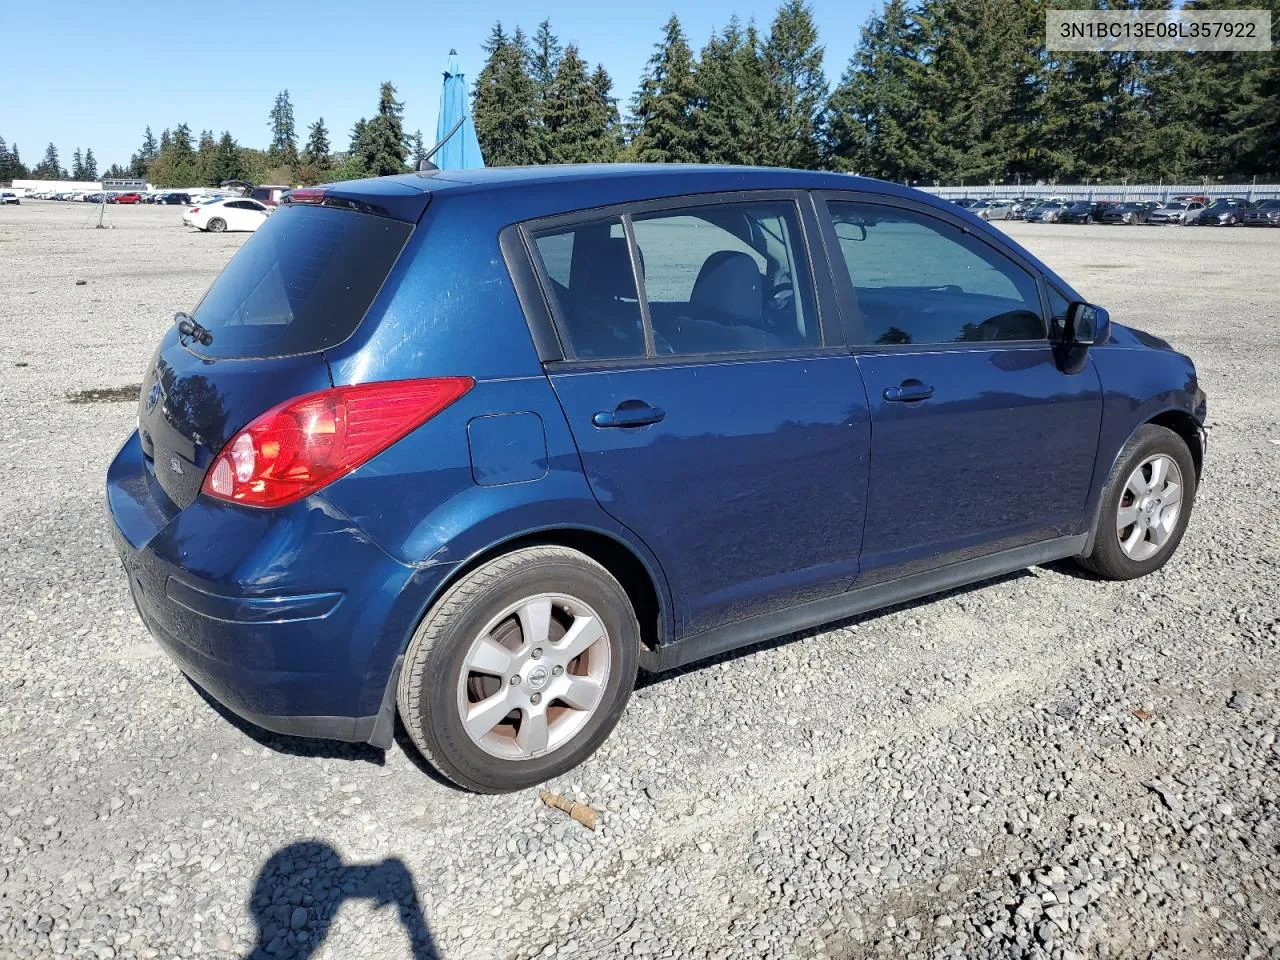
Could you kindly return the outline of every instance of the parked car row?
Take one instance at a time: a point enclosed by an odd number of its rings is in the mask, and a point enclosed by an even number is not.
[[[221,199],[229,195],[221,192],[212,192],[196,194],[180,191],[156,190],[152,191],[102,191],[98,192],[86,191],[46,191],[27,194],[29,199],[95,203],[134,204],[188,205],[194,202]]]
[[[1205,196],[1175,196],[1164,202],[1154,200],[1122,201],[1103,199],[1069,201],[1060,197],[1030,201],[1026,198],[1005,199],[989,198],[980,200],[967,198],[950,201],[985,220],[1023,219],[1029,222],[1096,223],[1131,225],[1140,224],[1216,226],[1280,226],[1280,197],[1255,201],[1240,197],[1217,198],[1211,201]]]

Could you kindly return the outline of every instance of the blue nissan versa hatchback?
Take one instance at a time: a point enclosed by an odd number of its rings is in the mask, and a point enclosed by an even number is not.
[[[519,789],[568,770],[597,749],[620,717],[639,668],[662,671],[743,645],[1058,558],[1074,557],[1105,578],[1139,577],[1165,564],[1183,536],[1202,468],[1205,404],[1192,362],[1155,337],[1119,325],[1021,247],[962,208],[896,185],[839,175],[745,168],[596,166],[412,174],[297,190],[233,258],[189,317],[181,313],[160,344],[142,386],[138,425],[110,466],[106,489],[120,551],[142,619],[184,672],[229,709],[270,731],[390,746],[397,710],[418,749],[447,777],[477,792]]]

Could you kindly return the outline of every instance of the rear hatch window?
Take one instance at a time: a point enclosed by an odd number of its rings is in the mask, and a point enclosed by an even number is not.
[[[209,289],[192,316],[213,334],[211,344],[192,343],[190,349],[208,358],[266,358],[310,353],[336,346],[354,333],[413,231],[412,224],[353,211],[306,205],[287,205],[271,215],[238,252]]]

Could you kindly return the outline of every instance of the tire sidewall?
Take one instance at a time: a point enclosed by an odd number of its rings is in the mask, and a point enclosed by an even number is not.
[[[454,611],[422,665],[425,672],[417,709],[422,729],[411,732],[450,779],[478,792],[498,792],[522,789],[543,782],[577,766],[598,749],[615,726],[629,698],[637,675],[640,632],[624,589],[601,567],[559,559],[550,561],[534,560],[471,598],[462,609]],[[564,748],[533,760],[513,761],[488,755],[468,737],[457,708],[457,688],[465,656],[476,636],[499,610],[524,598],[543,592],[563,592],[587,602],[600,617],[607,631],[611,647],[610,680],[595,713],[581,731]]]
[[[1140,428],[1123,448],[1110,477],[1104,495],[1095,538],[1094,558],[1118,579],[1132,579],[1153,573],[1165,564],[1177,550],[1189,522],[1198,485],[1194,462],[1186,443],[1174,432],[1163,427],[1147,424]],[[1180,510],[1176,527],[1160,551],[1151,557],[1140,561],[1130,557],[1122,550],[1115,528],[1115,520],[1126,481],[1137,466],[1148,458],[1158,454],[1169,456],[1176,462],[1181,473],[1183,490]]]
[[[225,232],[226,228],[225,222],[220,218],[212,218],[207,225],[208,232]],[[215,224],[220,224],[220,226],[215,226]]]

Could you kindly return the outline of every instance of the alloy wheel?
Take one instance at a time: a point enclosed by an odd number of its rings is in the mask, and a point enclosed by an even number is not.
[[[1177,526],[1183,491],[1182,475],[1177,463],[1168,455],[1156,454],[1143,461],[1132,471],[1122,491],[1116,518],[1116,530],[1122,551],[1131,559],[1141,561],[1149,559],[1162,549]]]
[[[467,650],[458,682],[457,708],[468,737],[484,752],[506,760],[525,760],[543,756],[564,746],[586,726],[604,697],[612,664],[609,640],[603,621],[587,603],[567,594],[543,593],[514,602],[489,621]]]

